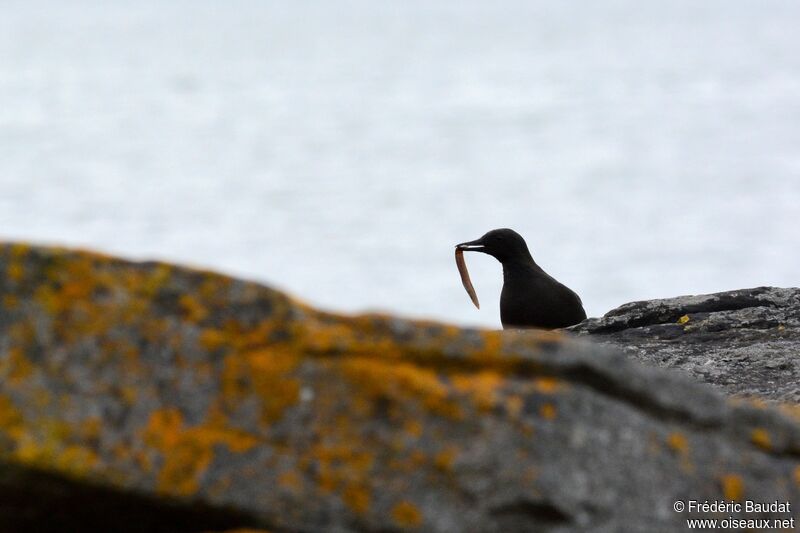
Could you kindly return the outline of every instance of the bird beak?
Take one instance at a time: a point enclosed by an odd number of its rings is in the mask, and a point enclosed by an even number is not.
[[[472,241],[461,243],[456,245],[456,249],[466,251],[477,251],[482,252],[486,249],[482,239],[477,239]]]

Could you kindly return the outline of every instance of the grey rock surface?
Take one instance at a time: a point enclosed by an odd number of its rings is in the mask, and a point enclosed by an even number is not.
[[[689,296],[629,303],[612,310],[603,317],[590,319],[568,329],[575,333],[589,336],[594,341],[620,348],[631,358],[652,365],[677,369],[697,380],[711,384],[727,393],[793,403],[800,402],[800,288],[759,287],[705,295]]]

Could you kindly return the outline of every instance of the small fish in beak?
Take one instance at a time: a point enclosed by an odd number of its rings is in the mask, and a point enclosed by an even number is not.
[[[462,284],[470,297],[476,308],[480,309],[480,306],[476,292],[471,282],[464,258],[462,245],[458,245],[455,250],[455,258],[458,270],[461,278]]]

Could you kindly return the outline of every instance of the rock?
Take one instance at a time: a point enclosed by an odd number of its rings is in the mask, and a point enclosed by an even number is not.
[[[734,400],[678,374],[638,364],[614,349],[574,340],[567,333],[484,331],[378,315],[342,316],[318,311],[270,288],[216,274],[156,263],[134,263],[92,253],[2,244],[0,252],[0,470],[6,489],[36,494],[37,506],[26,506],[27,524],[47,524],[58,497],[32,489],[25,480],[42,471],[57,481],[154,499],[143,512],[161,512],[162,505],[209,506],[221,513],[218,528],[256,527],[274,531],[444,531],[684,531],[686,517],[752,517],[741,513],[703,514],[673,511],[676,500],[800,501],[800,425],[796,413]],[[0,520],[11,521],[20,507],[0,505]],[[26,475],[5,478],[3,468],[21,469]],[[94,506],[97,497],[87,497],[70,505]],[[131,524],[131,516],[121,513],[118,525]],[[103,525],[116,531],[113,513]],[[789,518],[775,510],[763,516]]]
[[[107,485],[103,486],[21,465],[0,461],[0,531],[11,533],[21,532],[54,533],[70,532],[161,533],[190,533],[202,531],[223,530],[229,527],[257,522],[255,518],[233,509],[208,506],[200,502],[181,502],[158,497],[152,494],[141,494]],[[246,533],[237,528],[236,533]]]
[[[592,340],[622,348],[631,358],[653,365],[679,369],[695,379],[709,383],[730,394],[795,403],[800,402],[800,288],[760,287],[713,294],[628,303],[611,311],[601,318],[592,318],[570,328],[572,332],[591,336]]]

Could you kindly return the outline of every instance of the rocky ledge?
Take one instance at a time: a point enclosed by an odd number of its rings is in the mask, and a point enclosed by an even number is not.
[[[794,403],[800,402],[800,288],[760,287],[712,294],[629,303],[611,311],[601,318],[593,318],[569,329],[576,333],[590,335],[593,340],[617,347],[633,358],[648,364],[679,369],[697,380],[707,382],[730,394]]]
[[[800,424],[794,407],[769,407],[731,398],[677,373],[632,362],[620,349],[574,339],[569,333],[484,331],[378,315],[342,316],[319,311],[267,287],[217,274],[152,262],[136,263],[92,253],[18,245],[0,245],[0,497],[0,530],[195,531],[210,528],[260,527],[278,532],[347,531],[505,532],[518,531],[684,531],[686,517],[792,518],[778,509],[758,514],[675,512],[675,501],[710,500],[800,502]],[[700,311],[667,318],[680,326],[701,322]],[[782,330],[797,335],[797,321],[784,321]]]

